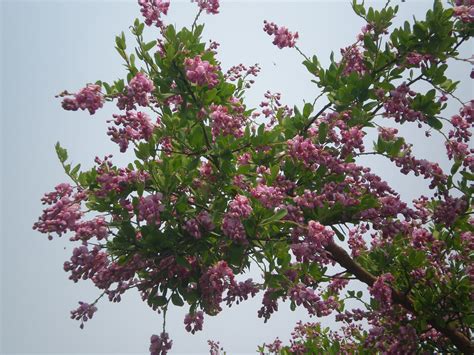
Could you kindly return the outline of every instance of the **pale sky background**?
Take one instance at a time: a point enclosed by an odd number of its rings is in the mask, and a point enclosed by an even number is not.
[[[127,292],[120,304],[113,304],[104,299],[98,306],[99,310],[83,330],[79,330],[79,323],[68,318],[80,299],[89,303],[100,293],[87,281],[73,284],[61,267],[69,259],[73,246],[66,238],[50,240],[30,228],[42,211],[40,197],[60,182],[67,181],[54,152],[54,143],[59,140],[68,149],[71,160],[90,168],[95,157],[113,153],[116,165],[128,164],[127,159],[106,136],[106,122],[116,110],[111,104],[91,117],[85,112],[64,112],[54,95],[65,89],[76,91],[88,83],[99,79],[110,82],[125,76],[125,71],[114,49],[114,36],[127,28],[140,13],[135,1],[30,1],[0,1],[1,54],[0,58],[1,158],[1,219],[0,354],[38,353],[132,353],[147,354],[150,335],[161,331],[162,318],[143,303],[136,292]],[[348,1],[222,1],[221,12],[218,16],[202,16],[206,23],[205,36],[221,43],[219,58],[224,69],[239,63],[249,65],[259,62],[263,68],[255,86],[247,95],[249,107],[258,105],[267,89],[282,92],[282,103],[302,105],[303,99],[312,100],[318,92],[295,50],[277,49],[262,29],[264,18],[300,32],[299,47],[308,55],[317,54],[323,64],[327,65],[331,50],[339,55],[339,49],[352,43],[363,24],[361,19],[354,15]],[[288,304],[280,304],[280,311],[265,324],[256,315],[262,296],[225,310],[216,317],[206,317],[203,332],[192,335],[185,332],[182,320],[187,309],[171,309],[168,313],[168,331],[174,342],[172,353],[208,353],[207,339],[219,340],[229,354],[254,353],[258,345],[272,340],[277,336],[286,341],[297,320],[308,319],[302,309],[291,313]],[[371,160],[370,166],[400,192],[406,201],[428,191],[426,181],[402,176],[385,160]],[[418,144],[416,151],[422,157],[436,159],[445,153],[438,137],[427,140],[412,124],[402,131],[410,141]],[[183,1],[173,1],[166,22],[182,26],[191,24],[196,12],[196,5]],[[456,63],[450,70],[452,78],[464,80],[458,93],[465,100],[473,98],[473,87],[469,78],[470,66],[464,63]],[[407,0],[401,7],[399,19],[410,19],[413,13],[420,18],[433,2]],[[464,48],[465,58],[473,54],[472,43]],[[154,28],[146,28],[149,40],[158,34]],[[454,103],[450,112],[455,113],[459,106]],[[380,7],[385,1],[374,1]],[[129,49],[133,44],[128,36]]]

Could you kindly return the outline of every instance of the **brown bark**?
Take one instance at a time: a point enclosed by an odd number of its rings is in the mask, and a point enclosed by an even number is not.
[[[376,277],[370,273],[355,261],[352,258],[344,249],[337,245],[333,241],[327,245],[326,250],[330,252],[334,260],[356,277],[359,280],[370,286],[376,281]],[[474,354],[474,344],[462,333],[451,327],[439,325],[435,319],[428,319],[430,325],[445,336],[461,351],[465,354]],[[394,302],[400,305],[410,312],[416,315],[412,302],[410,298],[392,288],[392,297]]]

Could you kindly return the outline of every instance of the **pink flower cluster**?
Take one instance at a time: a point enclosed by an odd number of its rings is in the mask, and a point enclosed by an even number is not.
[[[272,93],[268,90],[264,95],[266,100],[261,102],[259,106],[262,108],[262,113],[266,119],[270,119],[269,124],[268,122],[267,127],[270,127],[277,123],[278,118],[284,119],[288,118],[293,114],[293,110],[286,105],[282,105],[280,101],[281,99],[281,93]],[[253,115],[254,117],[259,113],[254,113]]]
[[[243,137],[243,116],[239,114],[233,114],[229,113],[229,109],[225,106],[219,105],[211,105],[210,109],[211,111],[210,115],[211,123],[212,130],[211,130],[213,138],[215,139],[219,136],[232,135],[237,138]]]
[[[172,347],[172,340],[169,339],[169,337],[168,333],[164,332],[159,335],[152,335],[150,341],[150,348],[149,346],[150,355],[166,355],[168,352]]]
[[[51,205],[52,206],[45,209],[37,222],[33,225],[33,229],[38,230],[39,232],[48,234],[50,240],[51,238],[50,233],[55,233],[60,236],[68,231],[73,231],[76,227],[76,223],[79,221],[83,214],[80,208],[80,203],[85,197],[85,193],[81,191],[74,193],[72,187],[68,184],[61,184],[56,187],[54,192],[46,194],[42,199],[43,204]]]
[[[453,8],[454,12],[453,15],[456,17],[460,18],[461,20],[462,21],[466,23],[470,23],[474,22],[474,4],[472,1],[468,0],[456,0],[455,5],[457,5]]]
[[[313,289],[307,287],[303,284],[299,284],[290,289],[289,294],[289,298],[299,306],[301,305],[307,309],[309,315],[313,316],[315,315],[319,317],[326,316],[332,313],[332,312],[338,305],[335,298],[331,296],[326,300],[322,300],[321,297],[316,294]]]
[[[218,14],[219,12],[219,0],[192,0],[192,2],[196,2],[201,11],[206,11],[208,15],[209,14]]]
[[[307,168],[315,169],[315,164],[318,160],[321,155],[321,149],[315,146],[311,139],[305,138],[297,134],[295,137],[287,141],[288,148],[288,152],[291,157],[302,162]]]
[[[223,300],[223,294],[234,282],[234,275],[232,271],[225,261],[219,261],[218,263],[211,267],[203,274],[199,280],[199,286],[203,299],[206,313],[212,314],[216,314],[222,310],[220,305]]]
[[[227,236],[237,242],[246,243],[246,232],[241,220],[243,218],[247,218],[251,215],[252,211],[252,207],[250,206],[250,202],[247,197],[241,195],[237,195],[234,200],[229,203],[228,210],[225,214],[223,220],[221,229],[222,229],[223,234]]]
[[[186,331],[190,332],[193,334],[197,331],[199,331],[203,329],[203,324],[204,316],[202,311],[199,311],[193,314],[187,314],[185,317],[184,322]]]
[[[354,72],[359,75],[363,75],[366,71],[366,67],[364,63],[364,59],[359,49],[355,44],[346,48],[341,48],[341,53],[342,57],[341,64],[344,66],[343,75],[347,76]]]
[[[410,88],[405,83],[390,91],[390,97],[385,101],[384,106],[385,110],[384,117],[394,117],[396,122],[402,123],[406,121],[410,122],[419,121],[424,121],[425,119],[423,113],[414,110],[410,106],[414,96],[416,96],[415,92],[409,89]]]
[[[71,312],[71,319],[80,320],[81,320],[80,328],[82,329],[84,328],[84,324],[87,320],[91,319],[97,310],[97,309],[94,305],[90,305],[87,303],[83,302],[79,302],[79,307]]]
[[[272,209],[281,205],[285,196],[285,195],[280,188],[266,185],[260,182],[256,187],[251,189],[251,195],[258,200],[265,208]]]
[[[219,83],[217,71],[218,71],[219,67],[211,64],[206,60],[202,60],[200,55],[195,56],[197,57],[191,58],[187,58],[184,63],[185,64],[186,76],[189,81],[199,86],[206,86],[209,88],[213,88]]]
[[[299,37],[298,32],[292,33],[285,27],[278,27],[275,23],[271,22],[264,21],[264,31],[269,35],[274,37],[273,44],[277,46],[281,49],[287,47],[295,47],[296,41]]]
[[[108,159],[112,156],[108,156],[103,161],[98,158],[95,159],[96,163],[100,165],[96,168],[97,174],[96,180],[99,185],[98,189],[94,191],[95,195],[99,197],[104,197],[111,193],[119,193],[123,191],[131,185],[138,183],[144,183],[150,177],[146,171],[136,171],[125,168],[116,169],[112,167],[112,162]]]
[[[140,198],[138,206],[138,220],[141,221],[145,220],[148,225],[158,225],[161,223],[160,216],[160,212],[164,211],[164,207],[162,203],[163,195],[158,192],[157,193]]]
[[[424,67],[426,62],[430,60],[432,58],[430,55],[422,54],[415,52],[410,52],[409,54],[408,52],[406,59],[408,64],[415,67],[419,68],[420,66]]]
[[[229,307],[234,303],[238,304],[244,300],[248,300],[249,296],[254,297],[259,291],[258,286],[254,283],[252,279],[247,279],[246,281],[238,283],[234,282],[230,285],[228,289],[227,294],[224,300]]]
[[[72,241],[76,241],[80,240],[84,243],[93,238],[95,238],[98,240],[106,239],[109,233],[108,224],[104,217],[100,216],[88,221],[76,223],[76,226],[74,227],[75,235],[69,239]]]
[[[372,296],[379,302],[382,308],[390,308],[392,301],[392,290],[389,285],[391,283],[394,281],[394,277],[389,272],[378,277],[371,287],[369,287],[369,291]]]
[[[401,172],[406,175],[411,171],[417,176],[422,175],[426,179],[431,179],[430,188],[432,189],[438,185],[446,183],[447,177],[441,168],[438,163],[429,162],[425,159],[418,159],[414,157],[411,153],[411,148],[407,145],[402,146],[403,151],[403,155],[401,157],[391,158],[400,169]]]
[[[240,65],[233,66],[225,73],[224,77],[225,79],[233,82],[239,79],[245,80],[248,76],[252,76],[256,77],[260,71],[260,65],[256,64],[249,67],[248,68],[242,64],[238,64]],[[251,84],[254,84],[254,80],[250,79],[245,85],[246,88],[250,88]]]
[[[133,141],[133,142],[141,140],[149,140],[152,136],[155,125],[151,121],[148,115],[142,112],[127,111],[125,115],[119,115],[117,114],[113,115],[114,119],[114,125],[123,127],[118,128],[113,126],[108,128],[107,134],[110,136],[112,141],[120,145],[120,152],[125,152],[129,146],[129,142]]]
[[[139,4],[141,8],[140,10],[142,14],[145,18],[145,23],[150,27],[154,22],[157,27],[162,27],[163,23],[161,17],[162,15],[166,15],[170,4],[169,0],[138,0],[138,4]]]
[[[295,239],[293,244],[291,244],[291,249],[297,260],[301,262],[317,262],[321,264],[328,264],[330,261],[328,254],[325,250],[325,248],[332,240],[334,235],[333,231],[326,228],[318,222],[314,221],[309,221],[306,236],[303,240]]]
[[[85,110],[87,109],[91,115],[95,113],[98,109],[103,107],[104,98],[101,92],[101,86],[94,84],[88,84],[85,88],[81,89],[78,93],[74,95],[74,98],[65,98],[62,103],[62,107],[66,110],[78,111],[78,109]]]
[[[277,302],[278,297],[275,297],[274,292],[275,294],[275,290],[269,288],[265,292],[262,301],[262,306],[259,310],[258,313],[258,317],[260,318],[264,318],[264,319],[265,324],[274,312],[278,311],[278,300]]]
[[[131,79],[129,83],[125,89],[125,95],[119,96],[117,103],[118,108],[122,110],[132,110],[136,109],[136,103],[140,106],[147,107],[150,101],[149,96],[155,89],[153,82],[142,72],[138,72],[135,77]]]
[[[196,218],[190,219],[185,222],[184,229],[192,236],[196,239],[200,239],[202,236],[202,232],[207,232],[213,230],[215,227],[212,221],[211,217],[208,212],[203,211],[198,214]]]

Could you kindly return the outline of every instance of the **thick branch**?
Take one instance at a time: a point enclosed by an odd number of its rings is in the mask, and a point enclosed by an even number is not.
[[[344,249],[337,245],[333,241],[325,247],[332,255],[333,259],[355,276],[359,280],[370,286],[376,281],[376,277],[370,273],[355,261],[351,257]],[[427,321],[437,330],[450,339],[455,346],[465,354],[474,354],[474,344],[462,333],[452,327],[440,325],[435,319],[430,318]],[[407,310],[415,315],[416,313],[412,302],[409,297],[392,288],[392,297],[394,302],[402,306]]]

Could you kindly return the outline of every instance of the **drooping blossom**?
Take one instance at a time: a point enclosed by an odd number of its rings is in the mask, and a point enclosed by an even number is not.
[[[212,314],[216,314],[222,310],[220,305],[223,300],[223,294],[234,282],[234,275],[228,264],[224,261],[220,261],[211,267],[203,274],[199,280],[199,286],[203,299],[206,312]]]
[[[112,141],[120,145],[120,152],[125,152],[129,146],[129,142],[133,142],[141,140],[149,140],[153,133],[155,127],[148,115],[142,112],[127,111],[125,115],[113,115],[114,118],[113,123],[120,128],[118,128],[113,126],[109,127],[107,133],[111,138]]]
[[[102,94],[100,85],[92,84],[88,84],[85,88],[81,89],[78,93],[74,94],[74,98],[65,98],[62,103],[62,107],[66,110],[76,111],[79,109],[84,110],[88,110],[91,115],[95,113],[98,109],[103,107],[104,99]]]
[[[80,328],[83,329],[84,327],[84,322],[85,322],[91,319],[97,310],[97,307],[94,306],[84,302],[79,301],[79,307],[76,309],[71,311],[71,319],[79,320],[81,321]]]
[[[281,49],[286,47],[290,47],[290,48],[294,47],[299,36],[298,32],[293,33],[289,31],[286,27],[282,26],[282,27],[277,26],[275,23],[271,22],[264,21],[264,31],[269,35],[274,37],[273,44],[277,46]]]
[[[141,8],[140,10],[145,19],[145,23],[149,26],[155,24],[158,28],[163,26],[162,18],[161,20],[162,15],[167,15],[168,9],[170,4],[169,0],[138,0],[138,4],[139,4]]]
[[[192,334],[203,329],[203,325],[204,315],[202,311],[198,311],[193,314],[187,314],[185,317],[184,322],[186,331],[191,332]]]
[[[172,347],[172,340],[170,340],[168,333],[164,332],[162,332],[159,336],[157,335],[152,335],[150,339],[150,348],[149,346],[150,355],[166,355],[168,352]]]
[[[74,194],[72,187],[68,184],[61,184],[56,187],[54,192],[46,194],[42,199],[43,204],[52,205],[45,209],[37,222],[33,225],[33,229],[37,230],[42,233],[48,234],[51,240],[51,233],[55,233],[60,236],[68,231],[73,231],[76,227],[77,222],[79,221],[83,214],[80,207],[81,201],[86,197],[83,191],[79,191]]]

